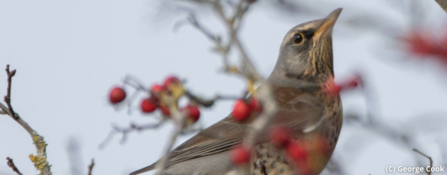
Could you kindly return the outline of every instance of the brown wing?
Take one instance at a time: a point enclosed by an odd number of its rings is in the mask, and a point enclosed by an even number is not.
[[[170,155],[170,162],[168,166],[189,160],[224,152],[230,150],[235,145],[241,142],[247,130],[249,122],[243,123],[237,123],[229,116],[199,133],[173,150]],[[322,109],[318,100],[309,95],[305,95],[299,90],[291,88],[287,88],[275,87],[275,93],[280,110],[275,117],[272,123],[277,123],[284,124],[298,130],[313,122],[322,116]],[[131,175],[153,170],[156,164],[155,162],[154,164],[132,173]],[[268,137],[263,137],[262,140],[268,139]]]
[[[229,150],[234,145],[240,142],[247,129],[247,125],[243,125],[235,122],[231,117],[228,117],[202,131],[184,143],[179,146],[171,152],[170,163],[172,165],[183,161],[215,154]]]
[[[197,134],[187,141],[171,151],[168,166],[169,166],[185,161],[189,160],[219,153],[230,150],[232,146],[237,144],[241,142],[243,136],[246,130],[246,125],[244,125],[234,122],[231,117],[227,117]],[[156,168],[157,161],[151,165],[136,171],[129,174],[131,175],[136,175],[145,172],[150,171]]]

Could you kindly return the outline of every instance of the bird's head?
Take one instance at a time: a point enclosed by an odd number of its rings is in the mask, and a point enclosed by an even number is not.
[[[325,18],[304,23],[294,27],[286,35],[282,43],[278,60],[275,69],[275,74],[285,74],[288,78],[314,82],[324,81],[326,77],[333,76],[333,65],[332,42],[332,30],[336,21],[342,10],[340,7],[332,12]]]

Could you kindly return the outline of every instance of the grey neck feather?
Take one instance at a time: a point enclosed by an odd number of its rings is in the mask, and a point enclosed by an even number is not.
[[[319,84],[314,82],[310,82],[305,80],[295,78],[287,77],[286,74],[290,73],[288,72],[287,72],[285,68],[280,64],[277,63],[277,64],[274,69],[270,76],[267,79],[267,81],[273,85],[275,85],[283,87],[304,88],[319,86]]]

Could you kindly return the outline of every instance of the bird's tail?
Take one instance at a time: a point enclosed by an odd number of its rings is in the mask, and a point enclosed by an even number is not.
[[[146,172],[156,169],[155,168],[156,163],[153,164],[148,166],[141,169],[135,171],[129,174],[130,175],[136,175]]]

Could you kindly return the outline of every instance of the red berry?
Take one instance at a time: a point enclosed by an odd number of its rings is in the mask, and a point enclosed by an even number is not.
[[[288,145],[290,142],[291,137],[292,139],[292,131],[290,128],[279,126],[275,126],[270,129],[270,136],[271,142],[275,145],[280,147],[284,147]]]
[[[161,106],[160,108],[162,112],[164,115],[169,117],[170,115],[170,111],[168,107],[166,106]]]
[[[447,33],[445,33],[443,37],[444,38],[442,38],[440,43],[444,46],[447,46]]]
[[[339,93],[342,89],[340,86],[336,85],[335,86],[331,88],[331,90],[333,93],[334,94]]]
[[[332,78],[329,78],[326,82],[324,86],[324,91],[329,95],[334,96],[339,94],[339,93],[342,89],[342,87],[335,84],[335,83]]]
[[[154,94],[159,94],[165,89],[160,85],[156,84],[151,87],[151,92]]]
[[[258,99],[254,97],[252,97],[248,100],[250,101],[249,103],[250,109],[257,112],[261,112],[262,110],[262,105]]]
[[[188,113],[187,118],[188,119],[192,121],[193,122],[197,122],[200,117],[200,112],[197,106],[193,105],[187,105],[189,106],[185,106],[182,110],[187,110]]]
[[[330,95],[335,95],[339,94],[339,92],[343,89],[339,86],[334,84],[335,85],[330,86],[325,89],[326,93]]]
[[[181,82],[180,81],[179,78],[178,78],[174,76],[169,76],[171,77],[166,78],[163,84],[163,88],[164,86],[165,88],[173,84],[177,84]]]
[[[308,155],[304,144],[299,142],[291,142],[287,147],[287,152],[288,156],[294,160],[294,161],[298,162],[307,161],[307,159]]]
[[[438,47],[439,52],[439,56],[445,61],[447,61],[447,33],[440,42],[438,46],[439,48]]]
[[[242,165],[248,163],[251,157],[251,152],[250,150],[246,148],[241,145],[237,145],[232,149],[230,153],[231,161],[236,165]]]
[[[243,100],[239,99],[241,100],[237,100],[234,106],[233,113],[232,111],[232,115],[234,119],[235,120],[239,122],[246,120],[249,117],[250,113],[250,108],[248,104]]]
[[[434,50],[432,41],[430,41],[429,37],[428,37],[424,35],[420,33],[422,32],[415,32],[411,34],[411,35],[407,40],[407,44],[408,42],[410,52],[421,56],[425,56],[433,54]]]
[[[154,102],[154,100],[150,98],[148,98],[144,99],[141,103],[141,107],[140,105],[142,111],[145,113],[150,113],[156,110],[157,108],[157,104],[155,100]]]
[[[445,44],[441,45],[444,46],[438,50],[440,50],[439,55],[441,58],[442,59],[445,61],[447,61],[447,42],[446,40]]]
[[[360,84],[362,83],[362,79],[360,75],[356,74],[355,74],[353,78],[352,78],[350,82],[349,80],[348,87],[352,88],[355,87],[356,87]]]
[[[348,87],[357,87],[358,86],[358,82],[355,78],[355,80],[353,80],[348,83]]]
[[[115,87],[110,91],[109,98],[110,102],[114,104],[121,102],[125,99],[126,95],[126,93],[123,88],[119,87]]]

